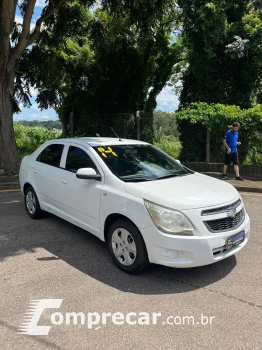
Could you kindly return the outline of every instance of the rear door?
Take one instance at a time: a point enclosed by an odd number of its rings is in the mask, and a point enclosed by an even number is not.
[[[33,179],[33,185],[38,196],[42,208],[46,210],[54,213],[59,215],[61,207],[61,181],[64,170],[60,168],[60,164],[65,146],[64,142],[58,143],[59,142],[50,144],[37,156],[36,160],[32,163]]]

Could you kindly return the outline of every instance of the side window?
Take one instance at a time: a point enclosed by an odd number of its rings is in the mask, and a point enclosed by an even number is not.
[[[70,146],[68,152],[66,162],[66,170],[76,173],[78,169],[83,168],[92,168],[96,170],[97,172],[97,169],[94,163],[87,153],[83,150],[80,148],[72,146]]]
[[[60,144],[52,144],[48,146],[39,154],[39,155],[36,160],[42,163],[44,163],[52,166],[59,167],[64,147],[64,145]]]

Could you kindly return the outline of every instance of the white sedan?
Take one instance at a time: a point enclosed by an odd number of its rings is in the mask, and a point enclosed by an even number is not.
[[[151,262],[172,267],[192,267],[210,264],[231,256],[243,248],[249,239],[250,231],[250,221],[239,193],[230,184],[189,170],[179,162],[152,145],[141,141],[112,138],[69,138],[48,141],[22,160],[20,171],[20,184],[25,200],[25,207],[29,216],[33,219],[39,218],[44,211],[52,213],[88,231],[107,243],[113,260],[118,267],[128,273],[137,273],[145,269]]]

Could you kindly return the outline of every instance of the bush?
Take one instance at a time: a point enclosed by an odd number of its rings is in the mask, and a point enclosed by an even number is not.
[[[244,164],[249,165],[262,165],[262,135],[258,135],[257,142],[253,141],[253,147],[248,150],[248,153],[246,158],[244,162]]]
[[[232,105],[228,106],[221,104],[209,104],[200,102],[198,103],[192,103],[189,108],[182,109],[176,113],[178,124],[178,129],[180,133],[180,140],[183,146],[181,154],[181,160],[186,161],[206,161],[206,138],[207,130],[210,130],[211,138],[210,149],[211,153],[217,152],[223,155],[223,150],[222,141],[226,131],[229,129],[235,120],[241,123],[240,134],[241,147],[239,149],[239,154],[240,162],[243,163],[252,149],[259,149],[261,144],[261,139],[259,135],[262,131],[262,105],[257,105],[251,109],[242,110],[237,106]]]
[[[33,151],[46,141],[60,137],[61,133],[55,132],[56,131],[51,131],[45,128],[39,127],[27,127],[20,124],[21,123],[14,122],[14,129],[16,141],[19,151],[21,158],[32,153]]]
[[[170,135],[171,136],[166,136],[158,137],[157,140],[154,141],[154,145],[172,157],[176,159],[178,159],[182,148],[180,143],[174,136]]]
[[[175,113],[166,112],[159,110],[153,112],[153,124],[154,130],[158,130],[162,127],[163,134],[166,136],[172,135],[178,138],[179,137],[179,133],[177,129],[177,125]]]

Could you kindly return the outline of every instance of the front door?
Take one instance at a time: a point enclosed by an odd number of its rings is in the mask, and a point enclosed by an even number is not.
[[[63,205],[62,214],[66,219],[100,237],[101,232],[99,218],[101,194],[103,186],[103,175],[101,170],[95,160],[85,147],[71,144],[66,151],[66,156],[64,160],[64,164],[61,164],[64,168],[61,180],[61,195],[60,197]],[[77,179],[76,174],[77,170],[81,168],[93,168],[102,175],[102,181],[100,181],[89,179]]]

